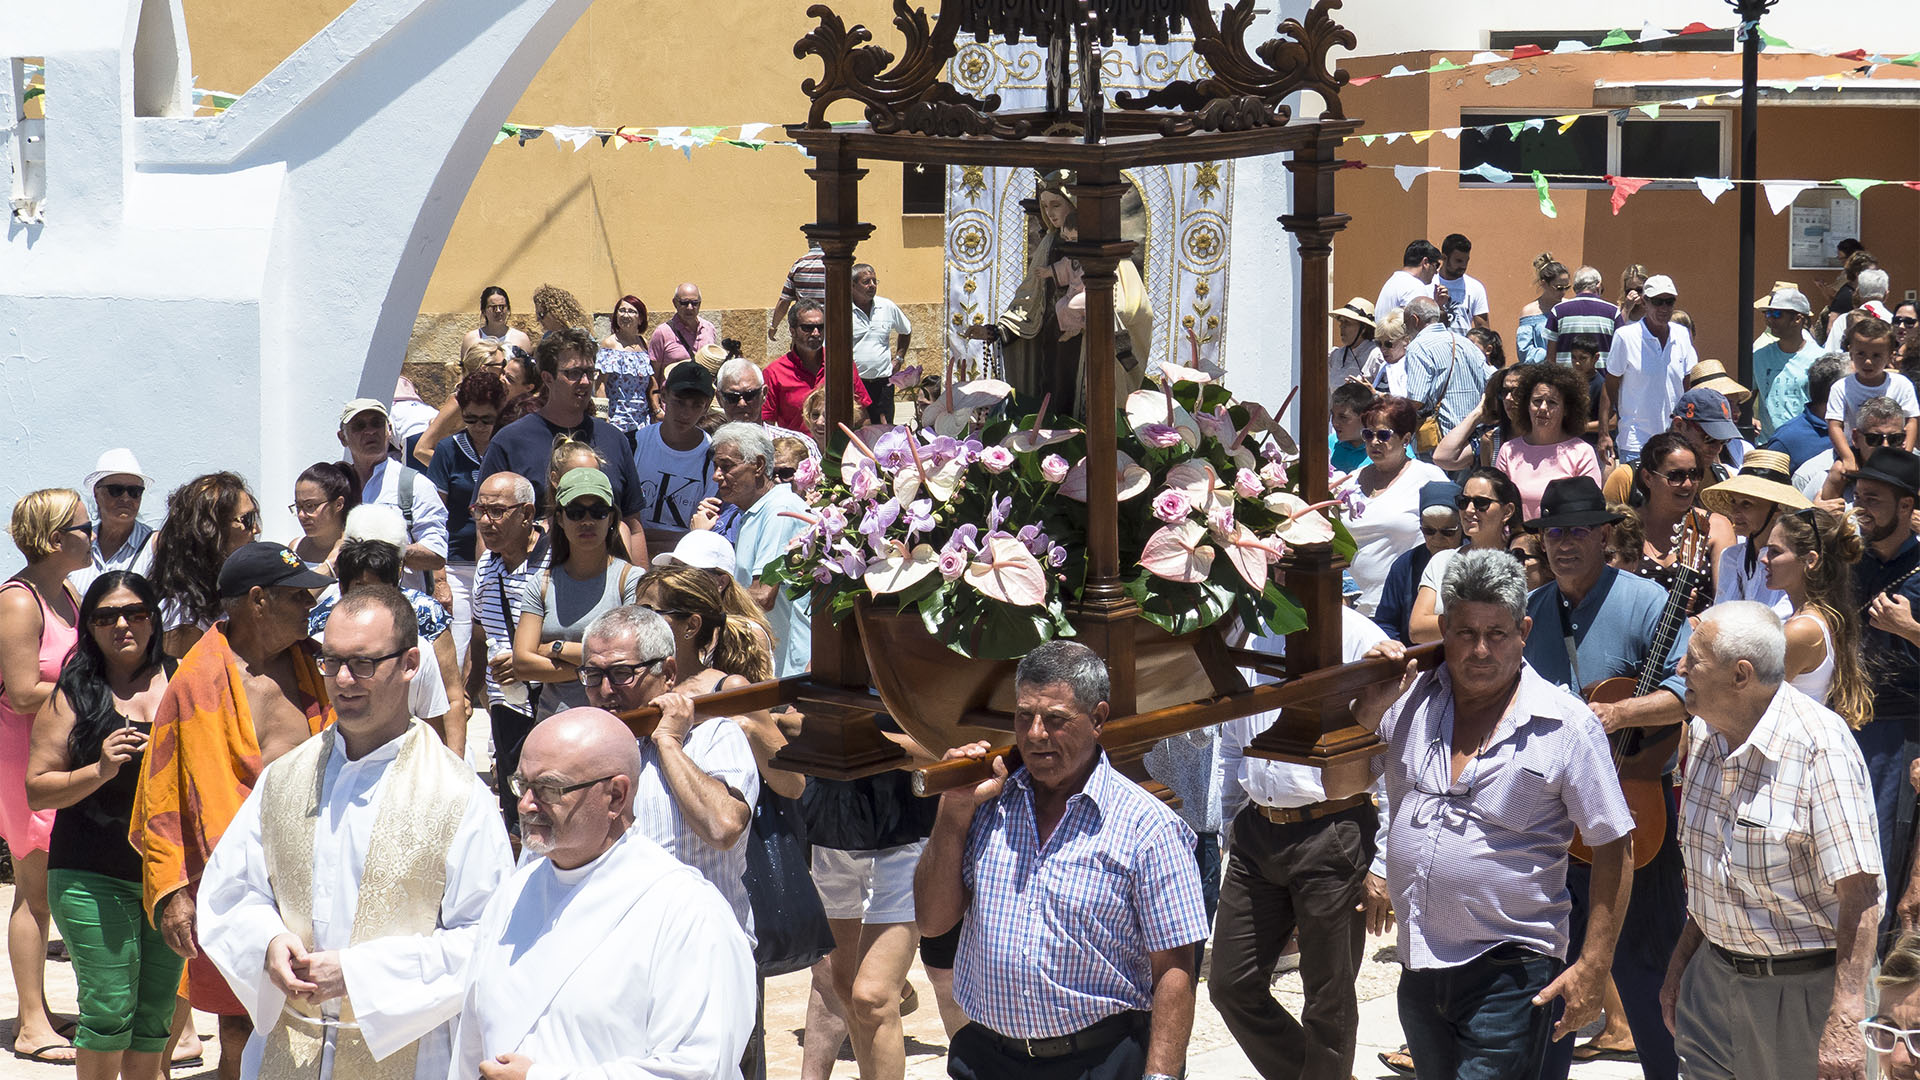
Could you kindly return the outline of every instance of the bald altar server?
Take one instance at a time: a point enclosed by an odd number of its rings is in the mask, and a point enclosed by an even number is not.
[[[514,1080],[577,1077],[599,1080],[735,1080],[756,1011],[755,969],[746,936],[716,888],[633,826],[633,799],[643,761],[632,733],[608,711],[579,707],[558,713],[535,728],[524,741],[518,772],[507,780],[517,799],[525,859],[489,903],[480,921],[449,1080]]]
[[[284,1080],[445,1080],[452,1043],[451,1021],[459,1009],[465,967],[487,900],[512,869],[511,853],[493,795],[424,723],[408,715],[408,684],[420,667],[415,613],[399,590],[385,586],[356,591],[343,598],[330,617],[319,660],[338,720],[270,765],[214,851],[200,887],[200,944],[245,1004],[255,1025],[242,1059],[242,1077]]]

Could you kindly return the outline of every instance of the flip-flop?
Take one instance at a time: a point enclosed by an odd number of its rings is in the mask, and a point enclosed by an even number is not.
[[[205,1063],[204,1055],[195,1055],[188,1058],[176,1059],[169,1062],[169,1069],[193,1068],[202,1067]]]
[[[1408,1076],[1416,1075],[1413,1061],[1408,1046],[1404,1046],[1398,1050],[1388,1053],[1381,1053],[1376,1056],[1386,1068],[1399,1075]]]
[[[40,1063],[64,1066],[75,1066],[77,1059],[77,1051],[70,1042],[43,1046],[29,1052],[23,1052],[17,1049],[13,1050],[13,1056],[18,1059]],[[75,1051],[75,1058],[63,1060],[50,1056],[54,1051],[71,1050]]]
[[[1574,1062],[1611,1061],[1634,1062],[1639,1061],[1636,1048],[1610,1048],[1600,1047],[1590,1042],[1575,1047],[1571,1054]]]

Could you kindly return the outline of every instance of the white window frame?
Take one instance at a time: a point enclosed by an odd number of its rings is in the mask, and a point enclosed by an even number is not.
[[[1732,131],[1731,114],[1724,110],[1692,110],[1685,116],[1663,116],[1657,119],[1634,113],[1624,120],[1616,118],[1613,110],[1603,116],[1606,123],[1606,173],[1621,176],[1621,126],[1625,123],[1653,123],[1672,122],[1713,123],[1717,125],[1719,137],[1719,176],[1729,175],[1731,169]],[[1474,116],[1511,117],[1516,120],[1538,118],[1549,112],[1550,108],[1475,108],[1467,111]],[[1603,181],[1573,182],[1548,180],[1550,189],[1575,191],[1582,190],[1610,190],[1612,186]],[[1462,190],[1495,190],[1512,186],[1492,183],[1476,175],[1461,175],[1459,179]],[[1693,188],[1692,178],[1677,178],[1670,180],[1657,180],[1642,190]],[[1462,125],[1463,131],[1479,125]]]

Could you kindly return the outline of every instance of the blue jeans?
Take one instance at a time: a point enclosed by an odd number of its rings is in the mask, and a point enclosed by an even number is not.
[[[1537,1080],[1551,1030],[1551,1009],[1532,1005],[1532,999],[1565,968],[1562,961],[1518,945],[1506,943],[1457,968],[1402,971],[1398,991],[1398,1007],[1404,1035],[1415,1062],[1417,1080]]]

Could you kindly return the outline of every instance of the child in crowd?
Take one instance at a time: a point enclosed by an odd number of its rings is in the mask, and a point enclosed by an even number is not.
[[[1906,445],[1913,446],[1920,435],[1920,401],[1916,400],[1914,385],[1905,375],[1888,371],[1895,352],[1895,334],[1892,326],[1884,320],[1868,317],[1856,322],[1848,336],[1847,350],[1854,371],[1833,386],[1826,408],[1829,435],[1835,450],[1835,460],[1847,476],[1853,474],[1861,464],[1855,459],[1851,437],[1862,404],[1872,398],[1885,396],[1899,404],[1906,418]]]
[[[1330,400],[1330,416],[1332,432],[1329,438],[1331,472],[1336,475],[1353,472],[1366,464],[1368,460],[1361,437],[1361,415],[1373,402],[1376,395],[1370,387],[1356,383],[1343,383],[1333,389]]]
[[[800,463],[809,457],[806,444],[799,439],[787,435],[773,439],[774,452],[772,478],[777,483],[792,482]]]

